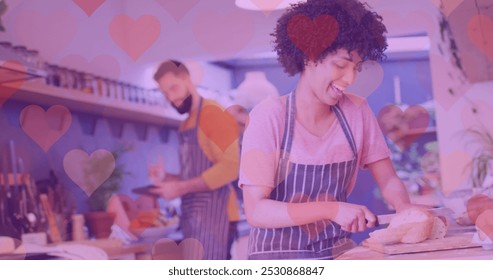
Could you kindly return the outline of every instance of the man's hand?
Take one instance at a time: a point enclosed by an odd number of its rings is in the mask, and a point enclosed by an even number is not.
[[[166,175],[166,171],[164,167],[163,157],[159,157],[157,163],[155,164],[148,164],[148,176],[150,181],[153,185],[158,186],[164,179]]]
[[[155,183],[155,188],[150,189],[150,192],[156,194],[160,195],[163,198],[168,200],[172,200],[179,197],[183,196],[185,193],[185,189],[184,182],[182,181],[171,181],[167,182],[160,182],[156,184]]]

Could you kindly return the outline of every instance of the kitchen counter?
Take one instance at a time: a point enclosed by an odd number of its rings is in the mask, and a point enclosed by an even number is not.
[[[363,246],[358,246],[341,255],[336,259],[341,260],[493,260],[493,250],[486,250],[481,247],[445,250],[426,252],[391,255],[387,255],[383,253],[377,252]]]

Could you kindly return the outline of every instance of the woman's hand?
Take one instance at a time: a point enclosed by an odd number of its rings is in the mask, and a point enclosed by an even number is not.
[[[347,203],[343,202],[333,202],[333,208],[330,215],[329,219],[336,223],[340,225],[343,230],[354,233],[364,231],[368,228],[374,227],[377,220],[375,215],[364,206],[360,205]]]

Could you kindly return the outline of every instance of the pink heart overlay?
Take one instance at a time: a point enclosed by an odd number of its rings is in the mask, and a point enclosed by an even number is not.
[[[476,47],[480,49],[488,58],[493,63],[493,20],[489,17],[485,15],[476,15],[471,18],[468,23],[467,30],[469,37]]]
[[[46,14],[42,14],[36,11],[31,11],[27,10],[20,13],[16,18],[16,23],[13,27],[13,30],[20,40],[22,44],[30,48],[44,50],[40,54],[43,58],[48,59],[55,57],[63,51],[72,41],[75,37],[78,25],[76,19],[73,14],[63,11],[57,11]]]
[[[182,0],[178,1],[160,0],[154,0],[164,9],[177,21],[179,21],[183,19],[199,2],[199,0]]]
[[[444,2],[440,0],[432,0],[432,3],[442,10],[447,17],[451,15],[464,1],[465,0],[448,0]]]
[[[257,174],[261,174],[273,168],[278,165],[278,154],[274,151],[269,152],[265,152],[259,149],[249,149],[251,150],[242,151],[242,157],[244,157],[244,160],[242,160],[242,164],[240,165],[241,173],[245,174],[247,181],[257,179]],[[277,186],[277,185],[283,181],[277,182],[258,182],[254,181],[255,184],[268,186],[273,184]],[[286,172],[290,172],[291,164]],[[281,180],[284,180],[284,176],[281,176]]]
[[[71,0],[80,8],[90,17],[106,0]]]
[[[46,111],[39,106],[35,105],[29,105],[22,110],[20,116],[20,123],[22,130],[42,148],[46,152],[64,135],[71,126],[72,118],[70,111],[64,105],[56,105],[52,106]]]
[[[1,87],[0,98],[0,107],[2,107],[5,102],[15,93],[23,86],[25,80],[23,78],[27,77],[26,76],[25,74],[21,74],[20,77],[15,76],[15,79],[19,78],[20,80],[15,81],[6,83],[5,87]],[[25,71],[25,66],[20,63],[16,61],[6,61],[2,63],[1,62],[0,66],[13,69],[17,69],[21,71]],[[2,75],[1,81],[2,80],[8,81],[12,79],[6,77],[7,74],[3,75]]]
[[[154,243],[152,249],[152,258],[155,260],[202,260],[204,257],[204,248],[200,241],[192,238],[187,238],[183,240],[177,245],[175,241],[167,238],[163,238]]]
[[[381,84],[383,80],[384,76],[384,71],[382,67],[378,62],[374,61],[365,61],[362,65],[362,71],[357,74],[354,82],[348,87],[347,92],[350,92],[365,99],[371,95]]]
[[[255,25],[253,17],[248,13],[241,11],[234,11],[227,13],[215,11],[203,11],[194,18],[192,29],[194,37],[203,49],[214,55],[221,56],[234,55],[247,45],[252,40],[255,29]]]
[[[105,181],[107,180],[114,170],[115,166],[115,159],[111,152],[100,148],[89,155],[85,151],[78,149],[70,150],[64,157],[63,162],[64,169],[67,175],[89,196]]]
[[[135,61],[139,59],[155,42],[161,34],[161,28],[159,20],[155,17],[151,15],[142,15],[137,20],[133,20],[129,15],[119,15],[114,17],[111,21],[109,28],[112,40],[128,55]]]
[[[339,26],[337,21],[333,16],[323,15],[319,16],[313,20],[304,15],[296,15],[291,18],[287,27],[288,36],[297,48],[301,50],[310,60],[315,61],[322,52],[331,45],[336,38],[339,32]]]
[[[418,138],[424,134],[429,124],[430,117],[428,111],[420,105],[414,105],[407,108],[404,112],[398,107],[394,105],[387,105],[381,109],[378,115],[378,122],[384,134],[398,146],[401,150],[405,150]]]
[[[325,194],[321,194],[315,199],[310,199],[307,195],[303,194],[297,194],[293,200],[293,202],[288,204],[287,210],[290,217],[296,224],[302,228],[302,230],[306,232],[311,240],[316,239],[320,233],[325,229],[325,223],[322,221],[318,221],[314,223],[307,224],[303,224],[301,221],[304,219],[305,213],[301,213],[297,211],[296,203],[316,202],[323,202],[334,201],[336,200],[334,196]],[[319,211],[326,211],[326,209],[319,209]]]

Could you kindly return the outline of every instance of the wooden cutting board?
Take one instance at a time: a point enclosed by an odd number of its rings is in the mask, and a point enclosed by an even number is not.
[[[481,245],[472,243],[473,233],[463,233],[459,234],[449,235],[442,239],[428,240],[420,243],[412,244],[406,244],[402,243],[387,245],[383,245],[378,243],[370,242],[366,240],[362,241],[362,245],[372,250],[385,254],[392,255],[410,253],[424,252],[455,249],[466,248],[480,247]]]

